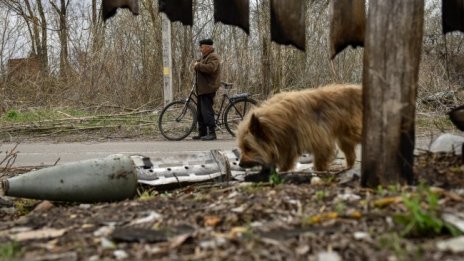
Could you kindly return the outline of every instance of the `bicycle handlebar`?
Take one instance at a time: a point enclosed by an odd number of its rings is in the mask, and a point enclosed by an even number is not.
[[[226,83],[228,82],[221,81],[221,85],[224,86],[225,89],[229,89],[233,87],[233,83]]]

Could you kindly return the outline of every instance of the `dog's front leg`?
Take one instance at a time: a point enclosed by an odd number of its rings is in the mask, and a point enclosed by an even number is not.
[[[244,180],[248,182],[269,182],[270,177],[272,173],[276,171],[276,166],[273,164],[269,164],[271,165],[263,165],[259,173],[249,175],[245,176],[245,178]]]

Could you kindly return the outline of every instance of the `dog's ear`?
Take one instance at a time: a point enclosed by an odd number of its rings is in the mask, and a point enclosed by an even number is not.
[[[265,139],[266,137],[262,122],[261,123],[259,119],[254,112],[251,116],[250,123],[250,131],[252,135],[258,138]]]

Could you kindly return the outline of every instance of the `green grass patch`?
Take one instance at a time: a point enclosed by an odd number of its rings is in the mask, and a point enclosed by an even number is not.
[[[444,114],[434,115],[417,115],[416,120],[416,127],[418,128],[425,129],[429,129],[431,129],[429,128],[441,130],[452,129],[456,128],[454,126],[446,114],[447,113],[442,113]]]
[[[283,184],[283,180],[281,176],[280,176],[275,168],[273,168],[272,171],[271,175],[269,177],[269,182],[274,185],[276,185]]]
[[[15,241],[12,241],[8,242],[0,244],[0,260],[11,260],[19,256],[21,251],[21,248],[19,243]]]
[[[407,211],[404,213],[394,215],[394,222],[402,227],[401,236],[423,237],[426,236],[434,236],[442,234],[449,234],[456,236],[460,234],[460,231],[453,226],[443,221],[440,216],[438,200],[438,195],[432,191],[428,186],[422,184],[417,187],[416,193],[402,195],[402,199]]]
[[[90,113],[83,110],[74,109],[70,108],[56,109],[40,108],[42,109],[32,109],[23,111],[12,109],[7,112],[0,118],[0,122],[14,122],[18,123],[39,121],[50,120],[56,120],[65,118],[80,117],[90,115]]]
[[[38,202],[38,200],[22,198],[21,198],[14,201],[14,206],[18,215],[22,216],[26,215],[35,208]]]
[[[154,198],[159,195],[159,192],[154,189],[146,189],[142,191],[138,191],[138,196],[139,200],[143,200],[142,201],[146,200],[150,200]]]
[[[320,190],[318,191],[317,191],[315,195],[316,199],[317,202],[322,203],[323,203],[326,198],[328,197],[328,193],[324,190]]]
[[[102,112],[88,111],[84,109],[65,107],[67,108],[44,108],[24,110],[18,110],[12,109],[10,110],[0,117],[0,124],[23,123],[45,121],[78,121],[79,123],[96,124],[104,122],[129,122],[131,121],[136,122],[145,121],[150,122],[158,120],[158,115],[147,111],[139,114],[135,112]]]
[[[383,249],[390,251],[396,256],[396,260],[402,261],[411,260],[422,260],[422,254],[419,248],[409,242],[396,233],[387,233],[389,234],[384,234],[380,236],[378,240],[379,246]]]
[[[97,132],[107,136],[116,132],[122,135],[133,136],[148,135],[152,136],[158,133],[158,114],[148,110],[138,111],[93,111],[82,108],[49,108],[18,110],[12,109],[0,116],[0,129],[4,130],[0,136],[0,138],[9,138],[16,135],[44,136],[48,135],[59,136],[75,133],[93,133]]]
[[[396,195],[399,193],[401,193],[401,186],[400,184],[397,184],[393,185],[389,185],[385,187],[381,186],[381,185],[376,188],[376,194],[383,197],[390,195]]]

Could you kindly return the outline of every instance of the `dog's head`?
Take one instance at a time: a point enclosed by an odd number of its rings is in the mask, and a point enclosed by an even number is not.
[[[255,112],[251,112],[238,127],[237,138],[238,144],[240,151],[240,159],[239,166],[245,168],[250,168],[259,165],[268,168],[274,166],[278,156],[275,144],[270,136],[271,132],[267,123],[261,119]]]

